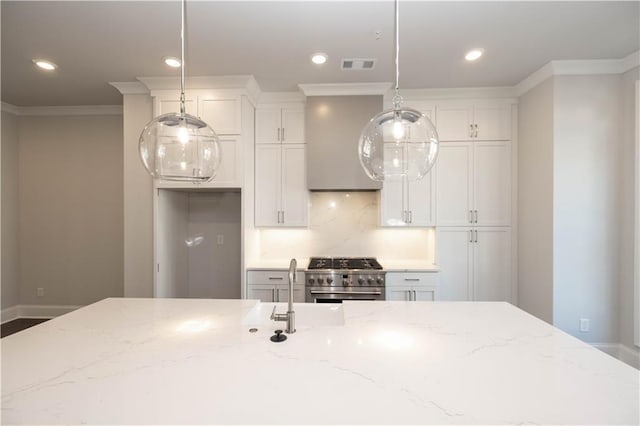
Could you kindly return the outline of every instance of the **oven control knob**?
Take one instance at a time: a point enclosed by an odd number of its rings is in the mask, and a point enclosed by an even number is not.
[[[363,285],[365,281],[365,279],[361,277],[359,278],[358,279],[358,283],[361,285]]]
[[[347,279],[343,279],[343,286],[349,286],[350,284],[349,285],[349,280]]]
[[[314,284],[315,280],[313,277],[310,277],[308,280],[309,284]]]
[[[327,284],[331,284],[333,282],[333,278],[329,277],[326,279]]]
[[[368,277],[367,279],[367,283],[369,284],[373,284],[374,280],[372,277]]]
[[[323,284],[323,278],[319,277],[317,280],[319,285]]]
[[[377,281],[378,284],[383,284],[384,282],[384,281],[383,277],[378,277],[376,281]]]

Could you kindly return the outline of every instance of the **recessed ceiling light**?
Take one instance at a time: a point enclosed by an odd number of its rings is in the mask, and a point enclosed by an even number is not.
[[[175,68],[179,68],[181,65],[181,60],[175,57],[166,57],[163,59],[165,64],[169,66]]]
[[[473,49],[466,53],[465,58],[468,61],[474,61],[480,58],[483,54],[484,50],[482,49]]]
[[[33,63],[40,68],[49,71],[55,70],[57,67],[57,65],[49,61],[44,60],[40,59],[32,59]]]
[[[320,65],[326,63],[328,56],[324,53],[314,53],[316,54],[312,55],[311,59],[314,64]]]

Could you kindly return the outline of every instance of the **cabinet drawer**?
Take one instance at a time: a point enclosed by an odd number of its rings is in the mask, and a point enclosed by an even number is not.
[[[386,274],[386,286],[410,286],[414,288],[422,286],[438,286],[438,272],[410,272],[404,273],[390,272]]]
[[[247,272],[247,285],[258,284],[267,284],[276,285],[280,284],[284,285],[288,285],[288,270],[251,270]],[[294,285],[304,285],[305,281],[305,276],[304,272],[297,271],[297,279]]]

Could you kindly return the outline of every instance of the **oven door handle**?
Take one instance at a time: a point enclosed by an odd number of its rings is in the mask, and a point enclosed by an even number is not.
[[[341,291],[321,291],[311,290],[310,293],[313,294],[328,294],[349,295],[374,295],[378,296],[383,294],[379,291],[369,292],[355,292]]]

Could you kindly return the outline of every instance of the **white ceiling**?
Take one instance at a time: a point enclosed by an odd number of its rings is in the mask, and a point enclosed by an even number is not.
[[[639,2],[446,2],[402,1],[400,5],[401,53],[401,88],[512,86],[551,60],[570,59],[619,59],[639,49]],[[140,76],[177,76],[178,71],[168,69],[160,60],[167,55],[179,56],[179,2],[115,1],[34,2],[1,0],[1,43],[2,101],[21,106],[121,104],[121,94],[107,82],[116,81],[133,81]],[[348,1],[187,2],[188,26],[187,75],[208,75],[253,74],[264,91],[294,91],[299,83],[391,82],[393,78],[392,39],[393,1]],[[340,59],[347,58],[378,58],[373,71],[340,71]],[[36,57],[48,58],[60,66],[56,73],[46,73],[35,68],[30,60]],[[478,63],[464,63],[463,54],[471,47],[483,47],[487,53]],[[310,64],[310,54],[321,50],[329,55],[328,63],[320,67]],[[376,40],[376,31],[381,31],[380,39]]]

